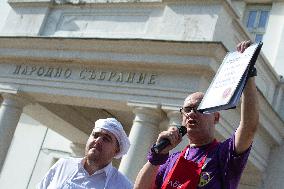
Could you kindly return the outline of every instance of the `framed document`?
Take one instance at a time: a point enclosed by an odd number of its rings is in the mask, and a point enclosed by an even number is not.
[[[227,53],[224,59],[211,83],[205,94],[203,99],[198,107],[198,111],[205,113],[209,113],[221,110],[235,108],[239,101],[244,88],[248,78],[248,74],[249,70],[253,68],[263,43],[261,42],[251,45],[242,53],[236,51]]]

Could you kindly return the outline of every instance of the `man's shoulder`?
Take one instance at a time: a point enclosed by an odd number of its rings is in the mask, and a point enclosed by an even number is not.
[[[67,157],[63,157],[65,158],[60,158],[57,162],[57,163],[62,164],[69,164],[72,163],[70,164],[76,163],[80,163],[82,160],[82,158]]]
[[[79,158],[69,157],[64,157],[66,158],[61,158],[59,159],[65,162],[76,163],[81,162],[83,158]]]
[[[64,158],[60,158],[55,164],[54,166],[58,168],[64,169],[68,169],[69,170],[74,168],[78,166],[78,165],[82,160],[82,158],[81,158],[65,157]]]
[[[242,158],[246,159],[249,154],[251,150],[252,145],[245,151],[243,153],[239,154],[238,155],[235,151],[235,133],[230,136],[230,137],[219,143],[219,147],[218,150],[222,157],[226,156],[230,156],[235,158],[242,159]]]
[[[218,141],[218,144],[223,146],[226,145],[232,145],[234,141],[234,135],[233,133],[230,137],[225,139],[221,141]]]

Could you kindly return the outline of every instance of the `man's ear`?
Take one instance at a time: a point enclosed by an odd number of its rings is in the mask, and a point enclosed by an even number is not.
[[[218,112],[214,112],[214,124],[215,124],[219,123],[220,115],[220,113]]]

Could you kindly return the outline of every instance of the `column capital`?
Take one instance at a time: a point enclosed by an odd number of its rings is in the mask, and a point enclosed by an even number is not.
[[[182,116],[181,115],[178,108],[177,107],[169,106],[163,106],[162,109],[166,114],[169,120],[169,122],[168,126],[174,126],[181,125]]]
[[[128,105],[133,109],[133,113],[136,115],[134,121],[143,122],[147,122],[155,125],[160,122],[166,117],[163,111],[161,110],[160,105],[154,104],[136,103],[128,103]]]
[[[178,110],[163,110],[167,115],[167,117],[171,118],[172,117],[181,117],[180,111]]]
[[[133,181],[135,180],[137,174],[141,168],[147,161],[146,156],[140,154],[146,154],[149,149],[155,142],[158,136],[159,130],[159,126],[162,120],[166,117],[163,111],[161,111],[160,105],[155,104],[135,103],[127,103],[132,109],[135,115],[133,123],[129,136],[129,138],[131,145],[127,155],[122,158],[119,169],[120,171]]]
[[[25,106],[30,103],[28,100],[18,95],[9,93],[1,93],[2,99],[3,99],[2,104],[3,105],[13,107],[20,109],[21,109]]]
[[[133,108],[137,107],[141,107],[153,109],[161,109],[161,105],[160,104],[152,103],[136,102],[128,102],[127,104],[128,106]]]
[[[179,108],[180,110],[181,106],[173,106],[167,105],[163,105],[162,104],[161,109],[166,112],[171,111],[178,111],[179,113]]]

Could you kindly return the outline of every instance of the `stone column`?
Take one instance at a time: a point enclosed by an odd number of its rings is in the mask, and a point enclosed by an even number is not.
[[[169,121],[168,126],[168,127],[172,126],[176,126],[181,125],[182,119],[182,117],[179,111],[178,110],[174,110],[166,109],[164,110],[166,113]],[[184,147],[188,145],[188,142],[187,135],[184,135],[181,143],[172,150],[171,151],[170,153],[183,150]]]
[[[162,119],[162,113],[160,109],[139,107],[134,107],[135,118],[130,132],[129,137],[131,145],[127,155],[122,158],[120,165],[119,170],[128,177],[128,178],[134,182],[137,175],[139,171],[147,161],[147,153],[154,142],[155,144],[159,131],[159,125]]]
[[[24,101],[15,95],[4,93],[6,94],[2,94],[3,100],[3,101],[0,108],[0,173],[6,157],[6,156],[16,129],[16,127],[18,123],[25,104]]]
[[[167,125],[172,126],[176,126],[181,125],[181,120],[182,122],[181,117],[182,119],[180,112],[177,110],[164,110],[166,113],[169,120],[169,124]]]

